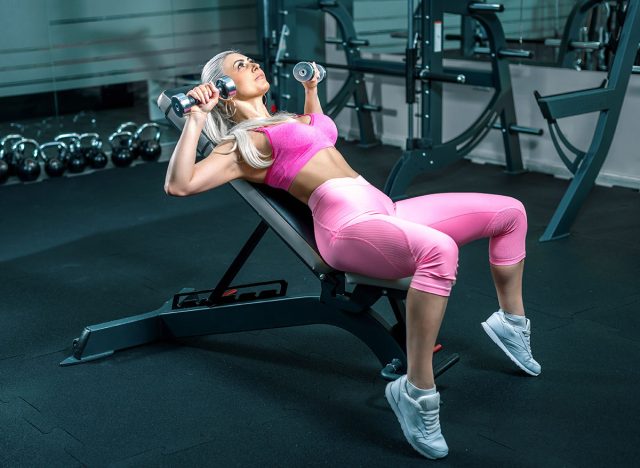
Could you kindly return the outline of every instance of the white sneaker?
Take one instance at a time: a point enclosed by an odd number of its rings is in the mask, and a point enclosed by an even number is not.
[[[524,328],[514,325],[506,319],[503,311],[499,310],[494,313],[484,322],[482,322],[482,327],[489,336],[505,353],[515,364],[527,373],[534,376],[540,375],[541,367],[535,360],[532,355],[530,343],[530,321],[526,318],[526,324]]]
[[[439,420],[440,394],[436,393],[432,395],[421,397],[415,400],[409,395],[406,388],[408,376],[404,375],[402,377],[387,384],[385,391],[386,398],[398,419],[405,437],[415,450],[429,459],[439,459],[448,455],[448,447],[441,431]]]

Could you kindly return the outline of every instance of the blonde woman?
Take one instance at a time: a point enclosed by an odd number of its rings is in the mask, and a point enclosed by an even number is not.
[[[448,455],[448,447],[442,434],[439,419],[440,396],[435,387],[432,365],[433,349],[457,271],[459,246],[483,237],[489,237],[489,261],[500,308],[481,324],[489,336],[521,370],[531,375],[538,375],[542,369],[532,356],[530,344],[530,323],[525,314],[522,298],[522,284],[527,226],[526,214],[522,203],[510,197],[475,193],[449,193],[425,195],[395,202],[370,184],[350,166],[335,146],[337,130],[332,120],[323,114],[317,94],[317,79],[306,82],[304,114],[277,113],[271,116],[263,100],[270,87],[260,66],[248,57],[235,51],[225,51],[212,58],[202,70],[202,84],[186,93],[200,102],[189,113],[167,170],[165,191],[172,196],[188,196],[212,189],[234,179],[242,179],[282,189],[309,206],[313,216],[315,237],[320,254],[329,265],[336,269],[384,279],[412,278],[406,301],[408,374],[386,386],[385,395],[408,441],[420,453],[431,460]],[[213,83],[225,74],[235,81],[237,95],[223,101]],[[203,161],[195,163],[198,138],[203,131],[217,146]]]

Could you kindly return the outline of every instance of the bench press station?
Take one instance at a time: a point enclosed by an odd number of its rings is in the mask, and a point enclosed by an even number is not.
[[[317,324],[333,325],[351,333],[363,341],[373,351],[383,367],[380,375],[387,380],[394,380],[406,372],[406,358],[404,302],[411,278],[396,280],[382,280],[334,270],[323,261],[316,248],[311,213],[308,207],[284,191],[242,180],[235,180],[229,183],[262,219],[214,289],[197,291],[191,288],[184,288],[154,311],[86,327],[72,345],[72,355],[59,364],[64,367],[110,356],[116,351],[157,341],[177,338]],[[233,280],[269,228],[277,234],[320,280],[320,294],[301,296],[287,296],[287,282],[282,280],[242,285],[231,285]],[[179,129],[183,127],[186,118],[177,116],[171,105],[171,97],[179,93],[186,93],[189,87],[164,91],[158,99],[158,105],[169,121]],[[388,299],[396,320],[396,324],[391,324],[371,307],[383,296]],[[452,354],[434,363],[434,376],[440,375],[459,360],[458,354]],[[202,133],[198,145],[199,156],[206,156],[213,148],[212,142]],[[437,344],[435,352],[442,347]]]

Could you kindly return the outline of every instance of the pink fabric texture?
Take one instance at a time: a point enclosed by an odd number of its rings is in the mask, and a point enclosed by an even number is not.
[[[324,114],[313,113],[309,115],[311,119],[309,124],[298,122],[287,122],[271,126],[264,127],[256,130],[266,134],[270,141],[272,149],[273,164],[268,169],[265,178],[265,184],[281,189],[288,190],[297,174],[308,161],[321,149],[334,146],[337,140],[337,129],[332,119]]]
[[[456,278],[458,263],[458,247],[480,238],[489,237],[489,261],[495,265],[509,265],[517,263],[525,257],[525,240],[527,229],[526,213],[523,204],[512,197],[478,193],[444,193],[425,195],[394,202],[385,194],[360,177],[329,179],[312,192],[308,203],[313,213],[315,238],[321,256],[331,267],[344,271],[385,279],[396,279],[412,276],[411,288],[447,297]]]

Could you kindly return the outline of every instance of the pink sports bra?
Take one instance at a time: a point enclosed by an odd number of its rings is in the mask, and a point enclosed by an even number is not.
[[[297,174],[308,161],[323,148],[333,147],[337,140],[337,129],[332,119],[322,113],[303,114],[309,115],[311,120],[309,124],[298,122],[289,122],[255,129],[266,134],[271,144],[273,162],[267,171],[265,179],[266,184],[273,187],[288,190]]]

